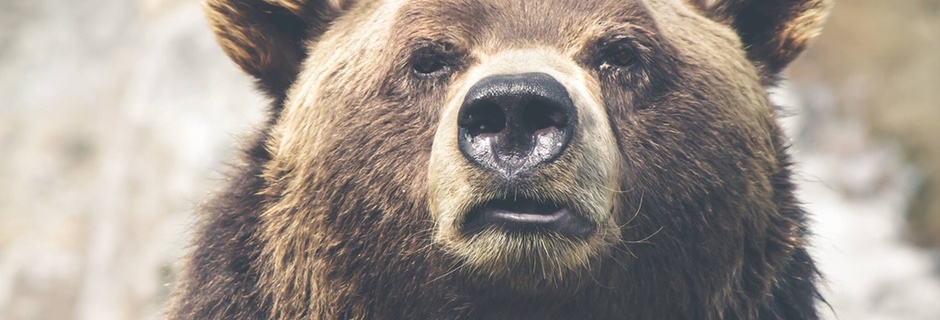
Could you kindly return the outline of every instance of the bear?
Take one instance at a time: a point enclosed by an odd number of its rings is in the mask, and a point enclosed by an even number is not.
[[[820,274],[808,252],[808,218],[796,197],[787,139],[776,122],[778,110],[768,96],[784,70],[818,34],[832,4],[827,0],[206,0],[205,7],[210,25],[226,54],[251,77],[271,102],[267,118],[247,143],[226,187],[199,209],[191,250],[185,258],[166,315],[171,319],[818,319]]]

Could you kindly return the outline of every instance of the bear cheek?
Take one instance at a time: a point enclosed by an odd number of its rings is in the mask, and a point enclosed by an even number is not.
[[[431,217],[436,223],[435,240],[451,244],[459,235],[460,222],[464,212],[468,211],[471,204],[464,199],[472,198],[475,193],[472,187],[472,173],[467,168],[456,146],[457,136],[456,111],[459,105],[459,99],[448,99],[449,103],[444,107],[439,122],[435,128],[436,132],[433,141],[427,176],[428,193]]]

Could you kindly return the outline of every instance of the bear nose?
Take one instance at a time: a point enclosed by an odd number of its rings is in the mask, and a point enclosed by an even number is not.
[[[553,77],[544,73],[523,73],[525,74],[494,75],[482,79],[469,90],[458,114],[458,145],[463,155],[469,162],[497,172],[508,178],[554,160],[560,156],[570,142],[577,119],[577,112],[566,88]]]

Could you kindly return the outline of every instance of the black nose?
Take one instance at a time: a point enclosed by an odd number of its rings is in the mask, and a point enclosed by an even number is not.
[[[568,145],[577,121],[576,109],[565,87],[551,76],[544,73],[524,73],[526,74],[498,75],[486,77],[473,86],[468,92],[458,115],[458,139],[459,149],[470,162],[498,172],[504,176],[509,177],[557,159]]]

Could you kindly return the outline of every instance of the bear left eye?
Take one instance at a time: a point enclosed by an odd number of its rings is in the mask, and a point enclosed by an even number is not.
[[[425,76],[435,76],[448,73],[453,69],[455,62],[455,56],[453,46],[445,43],[430,43],[415,51],[412,57],[411,62],[412,69],[415,74]]]
[[[639,57],[636,48],[630,43],[624,39],[618,39],[620,40],[610,42],[604,44],[600,52],[599,61],[598,65],[602,70],[614,68],[619,69],[628,68],[634,66],[639,61]]]

